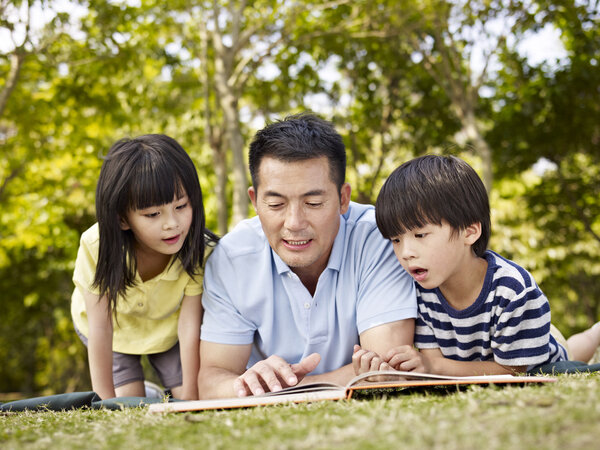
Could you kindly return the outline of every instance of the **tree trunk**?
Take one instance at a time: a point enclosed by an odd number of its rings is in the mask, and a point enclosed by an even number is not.
[[[463,131],[470,142],[472,142],[475,148],[475,152],[481,157],[483,165],[483,181],[489,195],[491,191],[493,182],[493,173],[492,152],[486,140],[482,135],[476,122],[475,114],[469,110],[461,119],[463,126]]]
[[[239,112],[237,108],[237,99],[225,82],[225,92],[221,93],[220,98],[225,120],[225,140],[229,145],[232,153],[233,201],[232,224],[233,225],[248,217],[248,194],[247,196],[248,183],[244,153],[244,141],[240,129]]]

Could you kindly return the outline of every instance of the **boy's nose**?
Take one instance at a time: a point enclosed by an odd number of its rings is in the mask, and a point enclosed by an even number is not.
[[[408,243],[404,243],[400,251],[400,255],[402,259],[406,260],[414,258],[415,256],[414,248],[409,244]]]

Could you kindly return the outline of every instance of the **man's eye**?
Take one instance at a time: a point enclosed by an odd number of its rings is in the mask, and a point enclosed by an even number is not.
[[[313,207],[319,207],[323,204],[320,202],[307,202],[308,206]]]
[[[281,203],[272,203],[268,204],[268,207],[272,209],[276,209],[282,207],[283,204]]]

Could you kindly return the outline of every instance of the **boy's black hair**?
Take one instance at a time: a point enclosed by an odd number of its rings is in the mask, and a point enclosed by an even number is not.
[[[383,236],[388,239],[427,224],[441,225],[444,220],[456,231],[463,230],[474,223],[481,223],[481,235],[472,247],[477,256],[483,256],[488,244],[491,231],[490,210],[487,192],[483,183],[473,168],[463,160],[453,156],[426,155],[406,162],[393,171],[382,187],[376,202],[376,219],[377,225]]]
[[[340,191],[345,179],[346,163],[346,155],[345,146],[341,137],[330,122],[324,120],[311,113],[300,113],[272,123],[256,133],[249,147],[249,167],[254,188],[258,189],[259,182],[258,175],[261,161],[265,157],[271,157],[286,162],[293,162],[322,157],[328,158],[331,179]]]
[[[124,295],[127,288],[134,285],[137,268],[134,249],[134,236],[131,230],[122,230],[120,225],[129,211],[171,203],[176,195],[179,199],[186,192],[193,212],[191,225],[183,245],[176,256],[180,260],[185,271],[192,277],[196,275],[203,262],[206,242],[215,242],[218,238],[206,228],[202,194],[195,166],[186,151],[173,139],[165,135],[149,134],[130,139],[126,138],[118,141],[110,149],[103,162],[96,190],[96,215],[99,226],[99,256],[93,286],[98,288],[100,297],[107,295],[111,312],[116,310],[117,295]]]

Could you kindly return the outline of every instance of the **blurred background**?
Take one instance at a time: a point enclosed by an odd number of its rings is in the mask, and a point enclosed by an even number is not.
[[[90,389],[85,349],[74,333],[70,317],[71,276],[81,233],[95,222],[94,191],[103,156],[116,139],[148,133],[166,133],[181,143],[195,161],[204,193],[208,227],[221,235],[250,213],[246,191],[249,184],[246,156],[248,141],[266,122],[309,109],[332,121],[345,140],[348,153],[348,178],[356,201],[372,204],[385,177],[402,162],[424,153],[455,154],[470,162],[486,182],[492,205],[493,234],[490,247],[530,269],[550,301],[553,321],[567,336],[600,320],[600,13],[598,0],[514,1],[355,0],[121,1],[0,1],[0,392],[22,395],[47,394]]]

